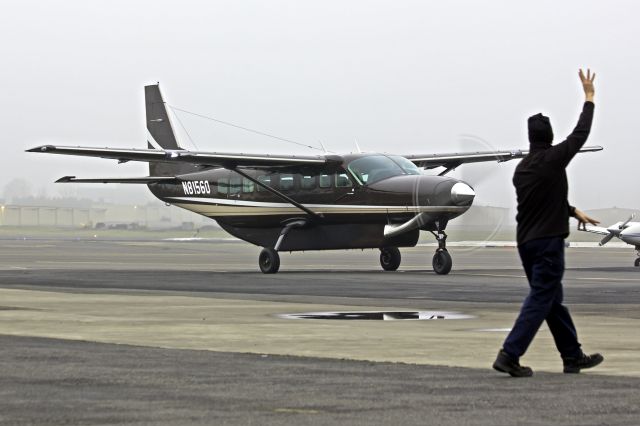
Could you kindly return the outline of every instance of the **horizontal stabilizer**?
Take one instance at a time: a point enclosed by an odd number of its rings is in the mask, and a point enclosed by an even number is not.
[[[56,181],[55,183],[110,183],[133,184],[145,184],[156,183],[166,181],[173,181],[177,178],[173,177],[152,177],[154,176],[146,177],[120,178],[101,178],[79,179],[74,176],[64,176]]]

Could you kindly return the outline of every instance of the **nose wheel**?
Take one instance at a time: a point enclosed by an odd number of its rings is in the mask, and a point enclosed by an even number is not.
[[[446,249],[440,249],[436,251],[433,257],[432,264],[434,270],[437,274],[441,275],[445,275],[449,273],[452,267],[452,258]]]
[[[279,255],[277,251],[271,248],[266,247],[260,252],[259,259],[259,266],[261,270],[264,274],[273,274],[278,272],[280,264],[280,259]]]
[[[435,253],[432,260],[432,265],[435,272],[440,275],[444,275],[448,274],[451,270],[453,262],[451,256],[446,248],[446,240],[447,236],[444,231],[438,231],[438,233],[432,232],[432,233],[438,242],[438,248]]]
[[[384,247],[380,249],[380,263],[382,267],[385,271],[393,271],[397,270],[400,265],[401,261],[401,255],[399,249],[395,247]]]

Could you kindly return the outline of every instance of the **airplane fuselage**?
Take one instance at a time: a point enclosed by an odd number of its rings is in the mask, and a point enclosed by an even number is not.
[[[472,204],[473,192],[469,186],[458,180],[448,177],[424,175],[409,167],[405,169],[392,162],[400,160],[395,157],[378,154],[351,154],[329,165],[284,167],[265,170],[242,169],[252,180],[232,170],[219,168],[178,175],[175,181],[153,183],[148,185],[153,194],[163,201],[214,219],[230,234],[259,246],[270,247],[274,245],[283,226],[292,221],[303,220],[307,224],[290,232],[279,250],[288,251],[356,248],[405,247],[417,244],[420,230],[438,231],[444,230],[448,221],[464,213]],[[419,224],[398,235],[385,236],[385,226],[403,224],[417,216],[421,215]],[[314,219],[299,208],[266,189],[260,183],[271,188],[303,205],[318,216]],[[389,168],[398,167],[391,170],[383,169],[388,162]]]
[[[619,231],[618,238],[624,242],[628,244],[640,247],[640,222],[629,222],[623,230]],[[614,229],[616,225],[615,225],[609,229]]]

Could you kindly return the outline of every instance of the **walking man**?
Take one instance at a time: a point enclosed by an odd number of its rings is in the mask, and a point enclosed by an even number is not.
[[[563,297],[562,279],[564,271],[564,240],[569,234],[569,216],[576,218],[580,225],[586,223],[596,224],[600,223],[567,203],[568,185],[565,168],[586,141],[590,131],[594,108],[594,75],[588,69],[586,77],[581,69],[579,73],[585,95],[584,106],[576,127],[564,142],[552,146],[553,134],[549,119],[541,113],[528,118],[529,153],[516,167],[513,180],[517,195],[517,239],[519,254],[529,282],[530,291],[522,306],[521,310],[494,363],[492,368],[515,377],[527,377],[533,374],[532,368],[520,365],[519,359],[526,351],[543,321],[547,323],[563,361],[564,373],[579,373],[581,369],[591,368],[601,363],[604,358],[599,354],[587,355],[582,352],[575,327],[568,310],[562,303]]]

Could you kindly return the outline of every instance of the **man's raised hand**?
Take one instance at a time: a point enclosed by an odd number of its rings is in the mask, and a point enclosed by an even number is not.
[[[593,75],[590,70],[591,69],[587,69],[587,75],[584,74],[582,69],[579,70],[579,75],[583,88],[585,95],[586,101],[590,101],[593,102],[595,91],[593,83],[596,75],[594,71]]]

